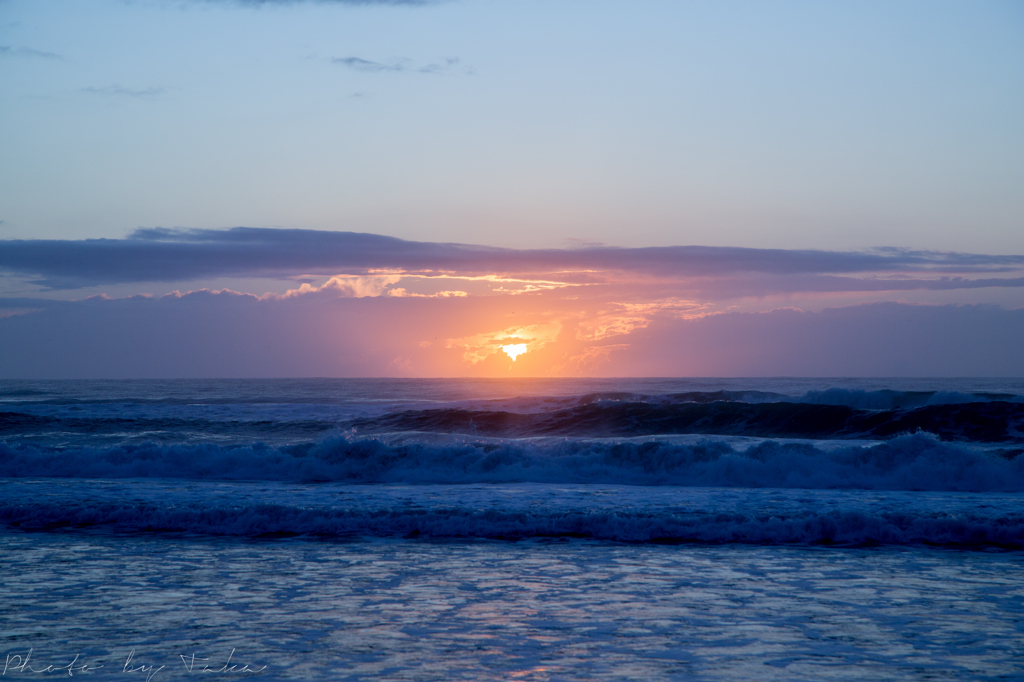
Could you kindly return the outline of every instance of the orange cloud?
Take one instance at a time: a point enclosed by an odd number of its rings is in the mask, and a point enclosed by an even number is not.
[[[643,303],[612,303],[610,308],[599,311],[593,316],[581,319],[577,327],[577,339],[583,341],[596,341],[611,337],[626,335],[637,329],[647,328],[654,316],[661,314],[681,319],[688,319],[706,314],[709,306],[692,301],[673,298],[667,298]]]
[[[501,351],[503,346],[525,344],[527,350],[535,351],[556,340],[563,326],[560,321],[547,323],[507,328],[498,331],[482,333],[467,337],[446,340],[446,348],[463,348],[463,360],[476,364]]]
[[[433,294],[424,294],[408,292],[405,288],[394,288],[387,291],[387,295],[394,297],[436,298],[466,297],[470,294],[464,291],[450,290],[440,291]]]

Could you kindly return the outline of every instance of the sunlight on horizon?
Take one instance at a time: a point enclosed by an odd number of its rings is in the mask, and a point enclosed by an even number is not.
[[[521,343],[517,344],[512,344],[501,346],[502,350],[514,361],[516,360],[517,356],[527,352],[527,347],[525,343]]]

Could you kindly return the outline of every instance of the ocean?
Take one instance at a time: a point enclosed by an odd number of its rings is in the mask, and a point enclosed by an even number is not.
[[[0,381],[0,634],[5,677],[165,680],[191,677],[350,680],[1024,680],[1024,379],[751,379],[403,379]]]

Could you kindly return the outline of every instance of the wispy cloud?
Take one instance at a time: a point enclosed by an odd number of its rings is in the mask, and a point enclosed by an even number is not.
[[[440,73],[448,71],[458,66],[460,62],[460,58],[446,58],[443,63],[433,63],[418,68],[416,72],[429,74],[432,73]]]
[[[153,87],[143,88],[131,88],[118,85],[112,85],[103,87],[86,87],[81,89],[82,92],[95,95],[119,97],[148,98],[154,98],[159,96],[166,92],[164,88]]]
[[[457,58],[448,58],[440,63],[432,63],[424,65],[418,65],[411,60],[404,58],[383,62],[373,61],[353,56],[332,58],[330,62],[358,71],[370,73],[393,72],[405,72],[427,74],[438,74],[446,72],[458,66],[461,61]]]
[[[860,251],[830,251],[691,246],[633,248],[595,247],[583,249],[512,249],[452,243],[417,242],[366,233],[236,227],[226,230],[139,229],[125,239],[55,240],[0,240],[0,269],[49,287],[67,289],[113,283],[189,281],[206,277],[367,274],[382,270],[410,273],[449,273],[463,275],[530,275],[561,282],[636,281],[647,278],[699,282],[710,279],[755,276],[795,282],[815,290],[870,290],[933,287],[1020,286],[1019,276],[1024,269],[1024,255],[987,255],[895,249]],[[986,273],[985,281],[962,278]]]
[[[335,64],[340,64],[355,70],[374,73],[387,71],[398,72],[407,70],[406,66],[400,62],[384,63],[372,61],[356,57],[346,57],[344,58],[332,58],[331,62]]]
[[[0,57],[14,57],[35,58],[51,60],[64,60],[63,56],[55,53],[32,48],[0,45]]]
[[[280,6],[310,4],[365,6],[420,6],[436,4],[438,0],[195,0],[210,4],[231,4],[241,6],[251,6],[255,7],[266,6]]]

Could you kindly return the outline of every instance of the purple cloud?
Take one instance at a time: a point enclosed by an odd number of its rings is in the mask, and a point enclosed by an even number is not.
[[[125,239],[50,240],[0,240],[0,269],[52,289],[69,289],[106,284],[142,282],[175,282],[225,276],[286,276],[298,274],[359,274],[375,269],[390,269],[410,272],[443,271],[465,274],[546,274],[574,271],[613,271],[667,277],[720,277],[753,273],[782,276],[807,275],[850,275],[874,273],[968,274],[1012,272],[1024,269],[1024,255],[986,255],[885,248],[866,251],[793,250],[695,246],[623,248],[601,246],[583,249],[512,249],[451,243],[416,242],[366,233],[238,227],[226,230],[175,230],[159,228],[139,229]],[[991,279],[985,286],[1020,286],[1011,280]],[[948,280],[944,287],[962,288],[970,282]]]

